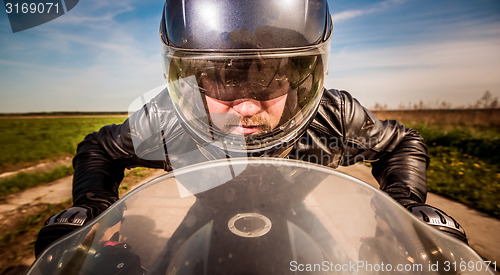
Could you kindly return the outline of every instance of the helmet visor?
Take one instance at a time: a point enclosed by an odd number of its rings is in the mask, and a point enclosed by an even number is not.
[[[164,46],[165,68],[169,91],[183,122],[191,131],[208,142],[223,141],[241,149],[258,149],[271,143],[281,142],[293,133],[294,129],[307,121],[315,110],[319,101],[322,89],[326,53],[318,46],[305,48],[298,51],[248,51],[208,52],[188,50],[176,51],[173,47]]]

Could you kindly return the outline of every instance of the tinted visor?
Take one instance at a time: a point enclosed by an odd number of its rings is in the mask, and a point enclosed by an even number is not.
[[[212,98],[223,101],[232,101],[245,98],[261,101],[265,101],[277,98],[286,94],[300,86],[310,75],[314,73],[320,59],[319,55],[309,55],[289,57],[263,57],[258,55],[251,58],[245,58],[240,56],[236,58],[220,58],[204,60],[200,59],[195,59],[173,58],[170,64],[170,72],[169,76],[170,80],[180,79],[191,76],[195,76],[200,93]]]
[[[291,49],[216,51],[183,50],[164,45],[165,77],[167,81],[169,93],[177,113],[185,129],[208,143],[221,144],[225,149],[230,147],[236,150],[262,150],[297,137],[313,115],[320,101],[325,70],[327,66],[324,61],[328,56],[328,47],[317,46]],[[239,99],[249,99],[248,105],[239,105],[246,100]],[[243,109],[238,107],[251,106]]]

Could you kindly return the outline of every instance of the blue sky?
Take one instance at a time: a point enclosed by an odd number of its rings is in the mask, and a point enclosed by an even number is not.
[[[402,0],[368,1],[330,0],[330,7],[335,22],[329,74],[325,82],[325,87],[348,90],[365,106],[371,107],[377,102],[393,107],[421,100],[429,106],[444,100],[456,106],[472,104],[487,90],[500,98],[500,0]],[[126,111],[133,99],[163,83],[158,26],[163,1],[159,0],[112,0],[104,1],[84,0],[65,15],[47,23],[22,32],[12,33],[5,10],[0,9],[0,112],[71,111]]]

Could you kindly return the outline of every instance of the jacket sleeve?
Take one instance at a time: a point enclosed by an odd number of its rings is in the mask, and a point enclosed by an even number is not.
[[[417,131],[406,127],[397,121],[393,120],[381,121],[372,113],[361,105],[346,92],[338,92],[340,97],[344,142],[341,165],[350,165],[360,161],[372,162],[372,173],[379,183],[382,190],[404,205],[416,202],[426,202],[426,171],[429,161],[427,154],[427,149],[422,138]]]
[[[129,118],[123,124],[117,125],[110,125],[102,127],[99,131],[87,135],[83,141],[78,145],[77,152],[73,160],[73,165],[75,171],[73,181],[73,202],[75,206],[84,205],[92,205],[103,211],[118,199],[118,188],[124,176],[124,169],[140,166],[155,168],[164,168],[164,161],[156,160],[146,160],[136,156],[130,132]]]

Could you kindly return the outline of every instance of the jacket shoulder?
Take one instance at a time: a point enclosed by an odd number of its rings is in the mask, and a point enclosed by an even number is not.
[[[317,113],[311,125],[312,128],[321,132],[340,136],[344,136],[345,134],[344,130],[346,122],[346,110],[350,108],[353,104],[354,99],[352,97],[348,92],[335,89],[325,89],[323,93]]]

